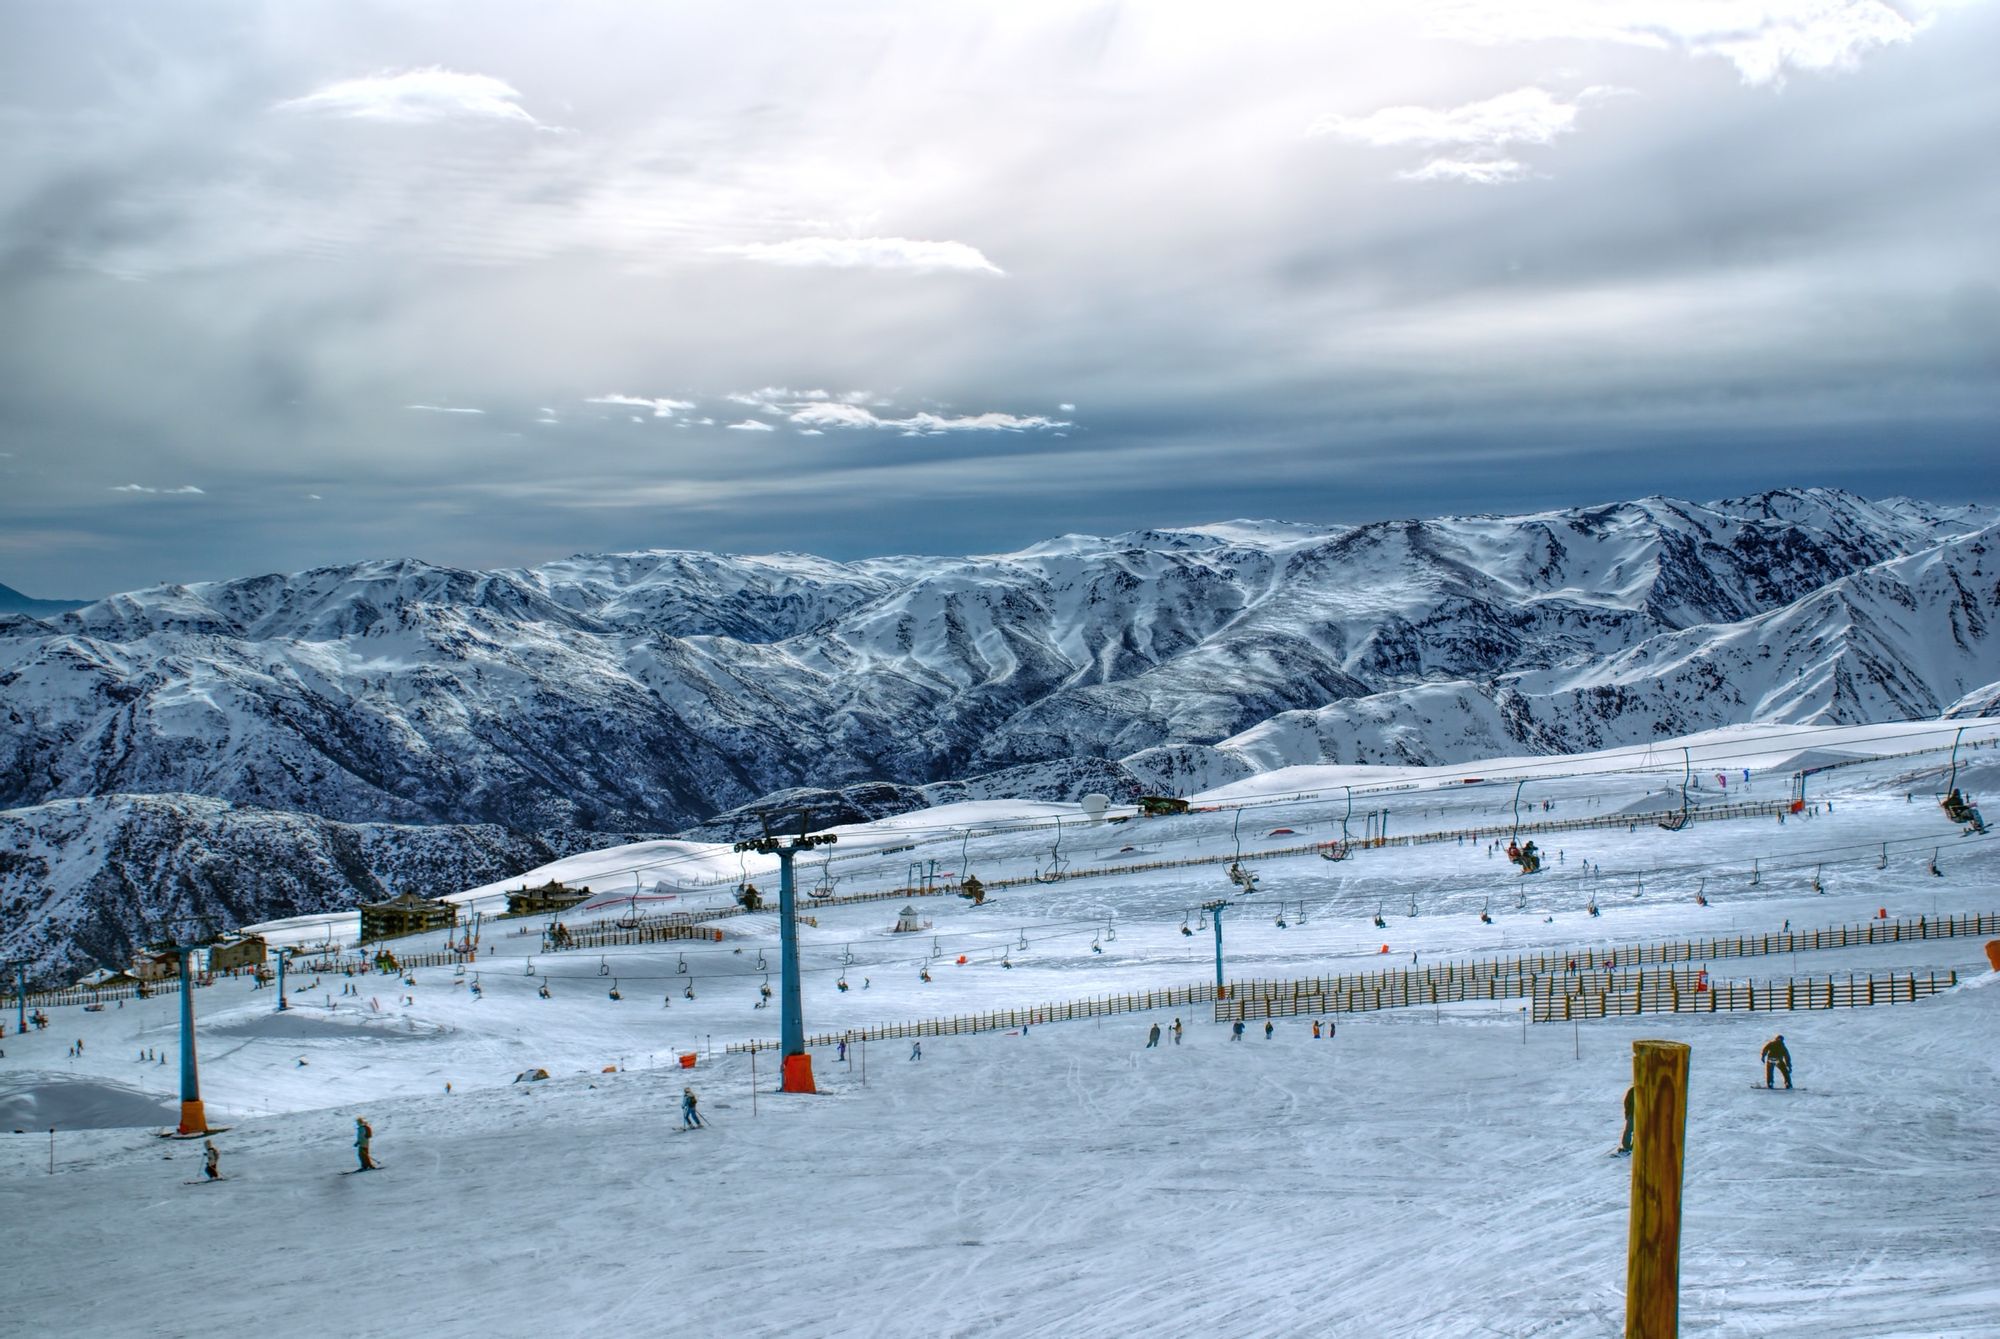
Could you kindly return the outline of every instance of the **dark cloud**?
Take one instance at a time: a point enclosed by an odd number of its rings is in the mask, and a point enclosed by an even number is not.
[[[1778,44],[1783,25],[1718,36],[1669,19],[1609,26],[1584,0],[1535,7],[1547,40],[1508,44],[1437,36],[1493,36],[1453,4],[1371,18],[1307,10],[1250,21],[1201,6],[822,7],[331,5],[8,7],[0,21],[0,436],[0,581],[60,596],[394,553],[489,565],[612,546],[989,551],[1060,530],[1111,530],[1244,513],[1326,521],[1811,483],[1987,501],[2000,375],[2000,182],[1990,138],[2000,98],[1980,59],[2000,35],[1993,5],[1918,12],[1915,28],[1828,6],[1771,5],[1825,26],[1817,42]],[[923,428],[988,415],[984,429],[918,433],[874,425],[802,435],[784,412],[727,398],[766,386],[864,393],[876,419]],[[1510,181],[1401,180],[1436,159],[1490,164],[1504,155]],[[611,394],[690,403],[667,414],[591,400]],[[1384,131],[1383,109],[1409,107],[1419,131]]]

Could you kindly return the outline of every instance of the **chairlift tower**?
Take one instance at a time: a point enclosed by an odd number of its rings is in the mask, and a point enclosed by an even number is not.
[[[1225,997],[1222,930],[1223,911],[1232,905],[1227,899],[1216,899],[1201,904],[1201,909],[1211,914],[1215,945],[1215,974],[1216,996],[1219,1000]]]
[[[765,837],[735,843],[734,851],[776,854],[780,861],[779,905],[781,962],[781,1092],[815,1094],[810,1057],[805,1048],[796,930],[794,860],[798,852],[837,842],[834,834],[808,834],[810,812],[799,812],[799,836],[786,840],[771,835],[767,819]]]
[[[177,956],[181,995],[180,1020],[180,1114],[177,1133],[182,1136],[208,1134],[204,1106],[199,1093],[194,1026],[192,954],[201,945],[191,943],[171,946]]]

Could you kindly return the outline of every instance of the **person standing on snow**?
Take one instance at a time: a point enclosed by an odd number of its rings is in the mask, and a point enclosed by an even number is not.
[[[1623,1099],[1624,1123],[1619,1146],[1617,1151],[1622,1154],[1629,1154],[1633,1148],[1635,1109],[1635,1086],[1628,1086]]]
[[[220,1179],[219,1174],[219,1152],[211,1139],[204,1139],[204,1170],[206,1178],[211,1181]]]
[[[1760,1053],[1766,1072],[1766,1089],[1773,1088],[1774,1071],[1783,1075],[1785,1089],[1789,1090],[1793,1087],[1791,1072],[1791,1058],[1782,1035],[1778,1034],[1765,1044]]]
[[[1244,1031],[1244,1024],[1240,1019],[1233,1024],[1231,1037],[1232,1041],[1241,1041]]]
[[[1180,1045],[1182,1040],[1183,1026],[1181,1021],[1177,1016],[1173,1022],[1171,1029],[1175,1046]]]
[[[920,1061],[922,1057],[921,1054],[921,1042],[913,1042],[913,1047],[909,1059],[912,1061]]]
[[[1154,1022],[1149,1029],[1146,1049],[1154,1048],[1158,1046],[1161,1034],[1161,1029],[1158,1023]]]
[[[696,1128],[706,1125],[705,1121],[697,1111],[698,1098],[690,1086],[684,1087],[681,1105],[684,1128]]]
[[[1274,1023],[1267,1019],[1264,1029],[1265,1036],[1267,1041],[1271,1040],[1274,1032]]]
[[[364,1117],[359,1116],[355,1117],[355,1143],[359,1165],[357,1170],[362,1171],[378,1169],[372,1159],[370,1149],[372,1138],[372,1128]]]

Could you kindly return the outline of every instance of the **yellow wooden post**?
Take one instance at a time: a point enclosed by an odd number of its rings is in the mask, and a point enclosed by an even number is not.
[[[1661,1040],[1640,1040],[1633,1043],[1634,1128],[1628,1244],[1626,1339],[1675,1339],[1678,1332],[1678,1284],[1685,1125],[1690,1048],[1685,1044]]]

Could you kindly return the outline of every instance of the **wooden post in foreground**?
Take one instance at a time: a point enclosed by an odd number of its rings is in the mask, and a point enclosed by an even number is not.
[[[1660,1040],[1642,1040],[1633,1042],[1635,1121],[1628,1242],[1626,1339],[1675,1339],[1678,1333],[1678,1286],[1686,1104],[1690,1049],[1686,1044]]]

